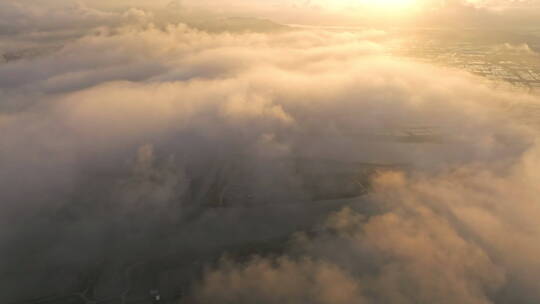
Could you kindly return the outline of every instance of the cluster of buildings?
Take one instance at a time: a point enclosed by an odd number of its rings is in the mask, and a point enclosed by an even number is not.
[[[487,85],[529,94],[540,95],[540,51],[534,51],[540,49],[540,40],[535,44],[486,43],[470,41],[457,41],[451,42],[447,40],[427,39],[412,39],[406,44],[392,50],[392,54],[403,57],[411,58],[417,61],[444,66],[466,71],[484,78]],[[540,104],[531,104],[517,103],[507,105],[508,113],[518,120],[526,124],[540,127]]]
[[[394,55],[409,57],[421,61],[461,69],[486,78],[494,85],[509,85],[513,89],[531,93],[540,93],[540,53],[536,52],[527,44],[489,44],[470,42],[458,42],[452,43],[431,39],[414,39],[398,49],[393,50]]]

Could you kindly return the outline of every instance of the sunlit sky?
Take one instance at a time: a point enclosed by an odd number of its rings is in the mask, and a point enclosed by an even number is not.
[[[21,5],[29,4],[47,10],[54,7],[82,5],[103,10],[114,10],[122,8],[165,9],[170,13],[181,12],[200,12],[229,16],[243,16],[265,18],[284,23],[320,24],[331,25],[355,25],[371,23],[384,23],[397,26],[403,24],[420,23],[424,25],[434,26],[443,24],[453,26],[467,26],[480,24],[486,26],[504,27],[514,25],[540,26],[540,0],[263,0],[152,0],[81,0],[76,2],[68,0],[5,0],[8,4]],[[5,4],[0,3],[0,11]],[[4,10],[4,14],[14,15]]]
[[[490,26],[505,26],[517,24],[540,26],[539,1],[535,0],[270,0],[266,1],[252,0],[235,0],[231,1],[215,0],[176,0],[184,7],[204,8],[209,10],[227,13],[241,13],[267,17],[282,22],[325,23],[346,24],[383,22],[392,24],[421,22],[432,25],[437,25],[443,23],[449,23],[453,26],[465,25],[469,23],[490,24]]]

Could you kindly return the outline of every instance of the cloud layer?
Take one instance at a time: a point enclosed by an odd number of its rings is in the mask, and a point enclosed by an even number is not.
[[[518,104],[539,104],[537,97],[490,89],[472,75],[385,56],[385,32],[371,31],[290,30],[267,34],[249,32],[211,34],[180,24],[153,24],[150,12],[135,9],[124,12],[107,13],[82,6],[59,12],[53,23],[47,23],[38,8],[30,14],[23,4],[7,2],[4,14],[35,16],[7,26],[6,38],[49,48],[50,38],[40,43],[27,34],[56,35],[64,22],[72,23],[72,13],[87,16],[74,36],[62,37],[57,47],[39,55],[0,64],[0,203],[1,286],[9,286],[9,299],[20,299],[30,293],[46,290],[60,293],[79,288],[77,278],[100,263],[123,266],[168,255],[218,251],[228,246],[255,240],[279,238],[318,224],[316,232],[297,233],[287,248],[276,256],[252,257],[242,261],[232,258],[210,267],[189,293],[188,302],[213,303],[534,303],[540,299],[536,285],[540,278],[540,250],[538,170],[540,166],[537,126],[523,123],[509,109]],[[343,201],[313,202],[298,170],[290,160],[308,160],[311,165],[327,160],[348,164],[376,164],[386,168],[373,177],[369,196]],[[438,131],[438,141],[405,143],[386,133],[427,126]],[[104,297],[119,293],[115,284],[100,283],[94,293]],[[226,200],[228,208],[217,209],[210,206]],[[320,170],[330,177],[333,171],[321,165]],[[222,198],[207,194],[225,193]],[[46,279],[52,270],[56,278]]]

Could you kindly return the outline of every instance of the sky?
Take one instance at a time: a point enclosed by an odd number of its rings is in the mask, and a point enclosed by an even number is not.
[[[227,258],[207,268],[190,289],[184,303],[475,303],[539,303],[540,257],[540,165],[539,124],[520,119],[529,106],[540,106],[539,96],[488,86],[481,78],[459,70],[388,56],[388,43],[395,38],[383,29],[331,30],[317,26],[273,31],[208,32],[182,23],[185,14],[164,14],[163,5],[212,20],[216,16],[256,16],[291,22],[298,11],[307,24],[354,23],[369,19],[357,2],[287,1],[218,1],[170,3],[155,1],[11,1],[0,1],[0,53],[22,54],[20,59],[0,63],[0,286],[7,286],[8,303],[32,294],[64,291],[97,261],[108,260],[123,265],[160,256],[161,252],[197,252],[241,242],[292,234],[285,252],[271,256],[252,256],[241,262]],[[296,158],[394,165],[372,176],[370,193],[329,210],[308,200],[294,168],[281,161]],[[502,20],[520,20],[529,27],[538,2],[486,1],[467,3],[453,1],[436,10],[430,1],[413,13],[429,25],[431,16],[452,16],[441,25],[465,20],[488,27]],[[205,210],[205,202],[189,196],[194,180],[210,183],[222,173],[229,183],[256,193],[255,198],[238,198],[226,211]],[[434,125],[443,138],[437,143],[404,143],[373,140],[366,132]],[[316,226],[318,234],[293,233],[297,227],[307,223]],[[118,294],[105,283],[95,291],[105,298]],[[399,13],[390,9],[367,5],[387,16]]]
[[[175,11],[204,13],[209,14],[246,16],[266,18],[285,23],[321,24],[330,25],[357,25],[416,26],[467,26],[472,27],[487,26],[492,27],[535,26],[540,12],[540,2],[536,0],[392,0],[336,0],[332,1],[322,0],[235,0],[231,1],[215,0],[196,1],[192,0],[159,0],[155,1],[137,0],[94,1],[84,0],[75,1],[63,0],[48,0],[44,1],[30,0],[15,1],[9,0],[3,2],[4,13],[13,17],[19,14],[27,14],[22,7],[26,7],[34,18],[46,11],[60,11],[68,7],[82,6],[110,11],[135,7],[154,10],[166,10],[170,13]]]

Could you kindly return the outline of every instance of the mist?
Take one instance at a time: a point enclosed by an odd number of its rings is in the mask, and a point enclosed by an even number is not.
[[[64,9],[51,10],[51,6],[9,1],[0,5],[0,50],[14,58],[0,64],[0,291],[7,303],[52,295],[117,302],[149,292],[130,285],[130,274],[142,285],[184,286],[178,303],[538,303],[540,296],[537,286],[540,276],[540,212],[538,124],[519,116],[519,106],[540,104],[538,96],[493,88],[480,78],[456,69],[437,66],[389,55],[396,36],[382,30],[358,29],[341,31],[327,28],[279,26],[265,31],[249,22],[234,30],[213,31],[191,24],[192,19],[171,22],[144,5],[123,9],[80,4],[67,9],[60,1],[47,3]],[[156,279],[152,269],[166,269],[168,263],[181,270]],[[413,137],[404,130],[431,129],[430,136]],[[512,50],[531,52],[530,47],[503,45]],[[355,177],[351,185],[342,175]]]

